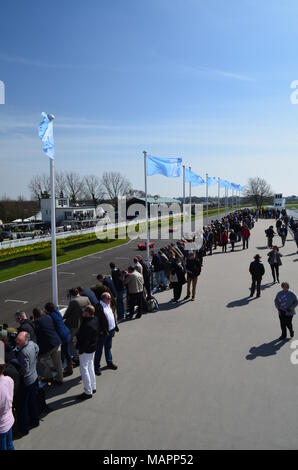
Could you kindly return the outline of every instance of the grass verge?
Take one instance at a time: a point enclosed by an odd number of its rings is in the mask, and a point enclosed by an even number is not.
[[[97,245],[91,245],[81,248],[74,249],[67,253],[61,256],[57,256],[57,263],[59,264],[79,258],[85,256],[103,251],[109,248],[111,248],[125,244],[129,240],[119,240],[118,239],[111,241],[107,242],[103,242]],[[51,260],[42,260],[38,261],[34,261],[21,264],[10,268],[2,269],[0,273],[0,282],[8,280],[22,275],[31,273],[51,266]]]

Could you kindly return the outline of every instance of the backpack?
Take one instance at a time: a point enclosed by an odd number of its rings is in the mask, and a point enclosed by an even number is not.
[[[159,309],[159,305],[157,299],[153,296],[149,296],[151,297],[147,297],[146,302],[146,308],[147,312],[152,313],[150,312],[158,311]]]

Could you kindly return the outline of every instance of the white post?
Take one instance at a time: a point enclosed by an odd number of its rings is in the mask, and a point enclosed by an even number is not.
[[[209,207],[208,192],[208,173],[206,173],[206,226],[208,226],[208,211]]]
[[[183,165],[183,207],[185,204],[185,165]]]
[[[55,192],[55,176],[54,159],[50,159],[50,174],[51,190],[50,188],[51,194],[51,232],[52,246],[51,244],[52,250],[52,300],[54,305],[58,307],[58,291],[57,272],[57,268],[56,245],[56,226],[55,207],[56,203]]]
[[[218,176],[218,219],[220,216],[220,179]]]
[[[147,189],[147,152],[145,151],[143,151],[144,157],[144,169],[145,189],[145,195],[146,215],[146,260],[148,264],[150,260],[149,249],[149,229],[148,216]]]
[[[190,177],[189,186],[189,196],[190,212],[190,221],[191,219],[192,214],[191,207],[191,203],[192,205],[191,198],[191,179]],[[189,171],[191,172],[191,167],[189,167]]]

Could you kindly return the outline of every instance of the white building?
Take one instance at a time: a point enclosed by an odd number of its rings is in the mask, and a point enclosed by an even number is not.
[[[80,205],[78,204],[74,205],[70,205],[69,198],[56,198],[56,226],[69,225],[82,225],[94,222],[100,218],[104,215],[103,209],[99,207]],[[50,223],[51,221],[51,198],[43,198],[40,203],[42,217],[42,221]]]

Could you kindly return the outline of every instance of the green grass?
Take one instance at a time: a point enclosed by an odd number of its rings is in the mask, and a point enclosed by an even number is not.
[[[75,249],[61,256],[57,256],[57,263],[59,264],[79,258],[85,256],[103,251],[109,248],[115,247],[127,243],[128,240],[117,240],[119,239],[107,242],[103,242],[97,245],[91,245],[84,247]],[[44,260],[42,261],[35,261],[23,263],[17,266],[9,268],[1,269],[0,276],[0,282],[8,280],[22,275],[31,273],[51,266],[51,260]]]

